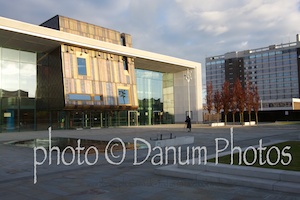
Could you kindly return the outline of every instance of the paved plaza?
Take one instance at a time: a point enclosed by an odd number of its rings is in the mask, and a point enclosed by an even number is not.
[[[154,170],[161,166],[155,166],[150,161],[156,153],[152,152],[147,161],[140,165],[133,165],[135,159],[142,160],[148,155],[148,149],[129,150],[125,151],[124,159],[120,165],[114,165],[108,162],[104,153],[100,152],[98,162],[91,164],[96,158],[96,154],[80,154],[71,165],[63,165],[62,158],[69,164],[72,160],[71,152],[61,155],[59,165],[57,165],[57,154],[52,152],[51,162],[49,166],[49,155],[47,150],[46,159],[42,150],[36,150],[36,159],[32,148],[17,146],[7,143],[13,141],[18,141],[39,138],[49,138],[48,130],[43,131],[10,133],[0,133],[0,200],[11,199],[94,199],[273,199],[300,199],[299,194],[266,190],[230,184],[224,184],[188,179],[157,175]],[[230,140],[230,126],[213,128],[206,125],[193,125],[192,132],[187,132],[182,123],[175,125],[162,125],[139,127],[124,127],[81,130],[52,130],[52,137],[59,137],[108,141],[118,137],[126,144],[134,142],[134,138],[140,138],[148,141],[161,135],[168,137],[171,132],[173,136],[194,136],[195,140],[193,146],[206,146],[209,155],[215,151],[215,138],[226,138]],[[243,147],[251,145],[258,145],[258,141],[262,139],[264,143],[269,143],[286,140],[300,140],[300,125],[291,123],[272,123],[249,127],[234,126],[234,144]],[[111,158],[112,162],[120,161],[123,155],[121,150],[112,155],[120,158]],[[38,163],[42,163],[44,157],[44,163],[36,166],[36,184],[34,184],[34,160]],[[86,158],[91,165],[85,164],[79,165],[78,161],[83,162]],[[182,149],[186,149],[187,145],[184,145]]]

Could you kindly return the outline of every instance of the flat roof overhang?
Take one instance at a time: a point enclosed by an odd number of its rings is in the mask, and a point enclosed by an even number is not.
[[[0,18],[0,46],[10,48],[41,53],[50,52],[61,45],[70,45],[104,52],[134,58],[135,68],[171,73],[174,73],[197,67],[202,65],[196,62],[186,60],[164,55],[141,50],[101,41],[52,29],[18,21],[1,17]]]

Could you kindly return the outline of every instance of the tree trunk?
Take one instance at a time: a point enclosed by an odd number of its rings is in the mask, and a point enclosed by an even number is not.
[[[249,122],[251,122],[251,112],[248,112]]]
[[[242,112],[242,123],[244,123],[244,112]]]
[[[240,111],[239,115],[240,117],[240,124],[242,124],[242,113]]]
[[[256,123],[258,126],[258,112],[255,112],[256,118]]]
[[[232,113],[233,121],[233,125],[235,125],[235,113]]]
[[[227,114],[225,114],[225,125],[227,125]]]
[[[217,123],[219,123],[219,113],[217,113]]]

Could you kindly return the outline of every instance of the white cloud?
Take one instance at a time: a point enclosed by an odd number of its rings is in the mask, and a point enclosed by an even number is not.
[[[248,45],[248,41],[245,41],[241,43],[241,47],[245,49],[245,47],[246,49]]]
[[[199,28],[200,31],[204,31],[208,33],[210,33],[217,36],[218,35],[220,35],[228,31],[229,29],[229,28],[223,25],[201,25]]]

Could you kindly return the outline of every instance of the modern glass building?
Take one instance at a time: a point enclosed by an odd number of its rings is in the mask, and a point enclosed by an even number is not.
[[[1,132],[35,130],[46,130],[50,125],[54,129],[70,129],[97,128],[115,126],[128,126],[166,124],[183,122],[190,104],[193,122],[202,122],[201,79],[201,64],[195,62],[136,49],[132,47],[131,35],[61,16],[56,16],[38,26],[4,18],[0,18],[0,97],[1,109],[0,114]],[[192,71],[193,78],[189,85],[184,77],[187,70]],[[191,90],[189,102],[186,92],[188,86]]]
[[[299,106],[294,106],[297,104],[300,94],[300,44],[299,35],[297,35],[297,41],[287,44],[273,45],[266,47],[236,52],[230,52],[223,55],[207,57],[206,60],[206,74],[207,82],[212,82],[214,90],[215,89],[221,90],[223,82],[227,79],[233,86],[234,81],[239,78],[244,87],[247,79],[252,83],[258,86],[258,89],[261,101],[261,111],[282,110],[293,110],[298,109]]]

